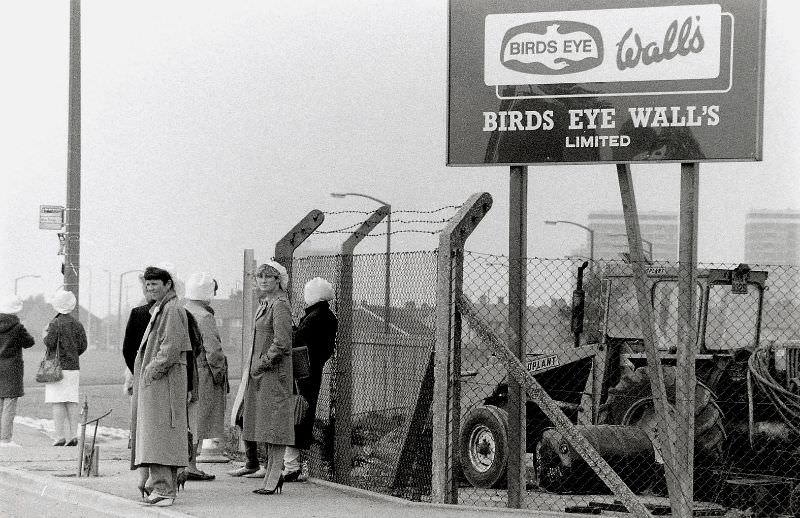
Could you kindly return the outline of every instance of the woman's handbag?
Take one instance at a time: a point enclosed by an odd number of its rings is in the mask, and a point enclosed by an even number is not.
[[[41,362],[35,378],[37,382],[44,383],[51,383],[59,381],[63,379],[62,369],[60,363],[59,350],[60,342],[56,344],[56,352],[54,357],[48,358],[45,352],[45,357]]]
[[[302,346],[300,347],[292,348],[292,356],[293,378],[295,380],[304,379],[310,376],[310,360],[307,346]]]
[[[294,424],[299,425],[305,418],[309,408],[309,403],[300,393],[296,393],[293,395],[295,404],[294,409]]]

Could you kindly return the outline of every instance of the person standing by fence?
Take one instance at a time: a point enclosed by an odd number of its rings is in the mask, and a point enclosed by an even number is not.
[[[45,383],[45,403],[51,403],[55,426],[53,446],[76,446],[78,442],[77,434],[79,422],[79,412],[78,408],[80,371],[79,356],[85,352],[88,346],[86,334],[82,324],[70,315],[77,303],[75,295],[71,291],[58,290],[50,303],[58,313],[48,325],[45,331],[44,343],[47,348],[46,356],[58,358],[62,370],[63,378],[59,381]]]
[[[243,406],[243,438],[251,443],[251,452],[253,443],[267,442],[267,464],[263,487],[254,491],[261,495],[280,493],[284,481],[282,471],[285,446],[294,443],[294,413],[292,361],[291,349],[292,331],[291,311],[286,289],[289,279],[285,268],[277,262],[271,261],[259,266],[255,273],[256,284],[262,297],[254,319],[254,335],[248,368],[249,372]]]
[[[214,476],[197,469],[195,462],[196,453],[200,444],[203,439],[218,438],[224,437],[224,420],[226,397],[228,391],[227,364],[210,301],[216,293],[216,282],[207,272],[192,274],[186,281],[185,308],[195,319],[202,337],[202,345],[195,358],[198,378],[197,383],[197,400],[189,404],[189,421],[193,439],[192,447],[193,453],[187,473],[187,480],[214,480]]]
[[[331,310],[329,301],[334,299],[334,291],[332,285],[325,279],[317,277],[307,282],[304,287],[305,314],[300,320],[293,334],[293,347],[306,346],[309,354],[309,377],[295,381],[299,394],[305,398],[309,406],[304,418],[295,427],[295,444],[287,447],[284,456],[284,480],[288,482],[299,481],[302,471],[299,461],[300,449],[308,449],[313,441],[313,429],[318,399],[322,381],[323,368],[334,351],[338,322],[336,317]]]
[[[13,440],[13,425],[16,414],[17,400],[24,395],[23,385],[24,367],[22,349],[29,348],[35,344],[34,340],[16,315],[23,307],[22,301],[15,295],[8,295],[0,298],[0,447],[20,447]]]
[[[179,467],[186,467],[189,456],[187,422],[187,352],[191,350],[187,313],[176,298],[174,273],[158,267],[147,267],[144,272],[145,286],[156,304],[151,309],[151,317],[134,364],[133,404],[132,413],[132,469],[143,467],[148,477],[142,486],[141,478],[139,487],[145,505],[166,506],[172,505],[177,494],[177,471]]]

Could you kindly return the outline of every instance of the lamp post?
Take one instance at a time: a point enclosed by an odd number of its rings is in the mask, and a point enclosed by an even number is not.
[[[15,278],[14,283],[14,294],[17,295],[18,291],[18,282],[23,279],[28,278],[41,278],[40,275],[32,274],[28,274]]]
[[[129,270],[121,273],[119,277],[118,307],[117,330],[120,339],[122,334],[121,325],[121,321],[122,317],[121,313],[122,309],[122,295],[123,279],[125,275],[132,273],[142,273],[142,270],[135,269],[133,270]]]
[[[653,262],[653,245],[652,241],[650,241],[644,238],[640,238],[642,242],[646,244],[648,247],[649,260]],[[623,237],[627,238],[627,234],[611,234],[608,236],[613,237]]]
[[[589,257],[590,265],[593,264],[594,254],[594,230],[584,225],[575,222],[562,220],[547,220],[543,222],[548,225],[556,225],[560,223],[571,225],[581,228],[588,232],[589,238]]]
[[[110,325],[111,319],[110,315],[112,300],[111,288],[112,284],[112,274],[110,270],[106,269],[101,269],[108,274],[108,280],[107,284],[108,290],[107,298],[106,325],[105,324],[106,332],[106,350],[110,350],[111,346],[110,331],[111,327]]]
[[[331,196],[337,198],[344,198],[348,196],[361,197],[369,199],[378,203],[388,208],[387,221],[385,269],[385,333],[389,334],[390,328],[390,317],[391,313],[390,294],[391,244],[391,205],[377,198],[365,194],[357,193],[330,193]]]

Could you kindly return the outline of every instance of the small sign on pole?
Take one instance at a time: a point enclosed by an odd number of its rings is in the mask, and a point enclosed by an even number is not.
[[[46,205],[40,205],[39,216],[39,229],[50,230],[61,230],[64,225],[64,206]]]

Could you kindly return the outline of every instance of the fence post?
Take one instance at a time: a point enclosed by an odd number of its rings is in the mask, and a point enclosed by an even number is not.
[[[284,237],[277,241],[274,250],[274,260],[284,266],[287,270],[289,281],[286,291],[291,297],[292,281],[293,253],[324,221],[324,213],[315,209],[311,211],[292,228]]]
[[[341,484],[349,484],[352,464],[351,446],[352,420],[352,380],[353,294],[353,252],[357,244],[365,237],[388,215],[390,210],[388,206],[381,206],[345,240],[341,247],[341,264],[337,292],[337,309],[339,324],[336,341],[335,363],[331,383],[336,397],[331,399],[333,404],[334,438],[334,481]]]
[[[458,483],[454,473],[458,452],[458,436],[460,424],[461,316],[454,303],[461,295],[463,282],[463,257],[465,241],[492,207],[492,196],[486,192],[473,194],[461,207],[440,234],[437,262],[436,324],[433,409],[433,430],[431,495],[433,503],[458,503]]]

